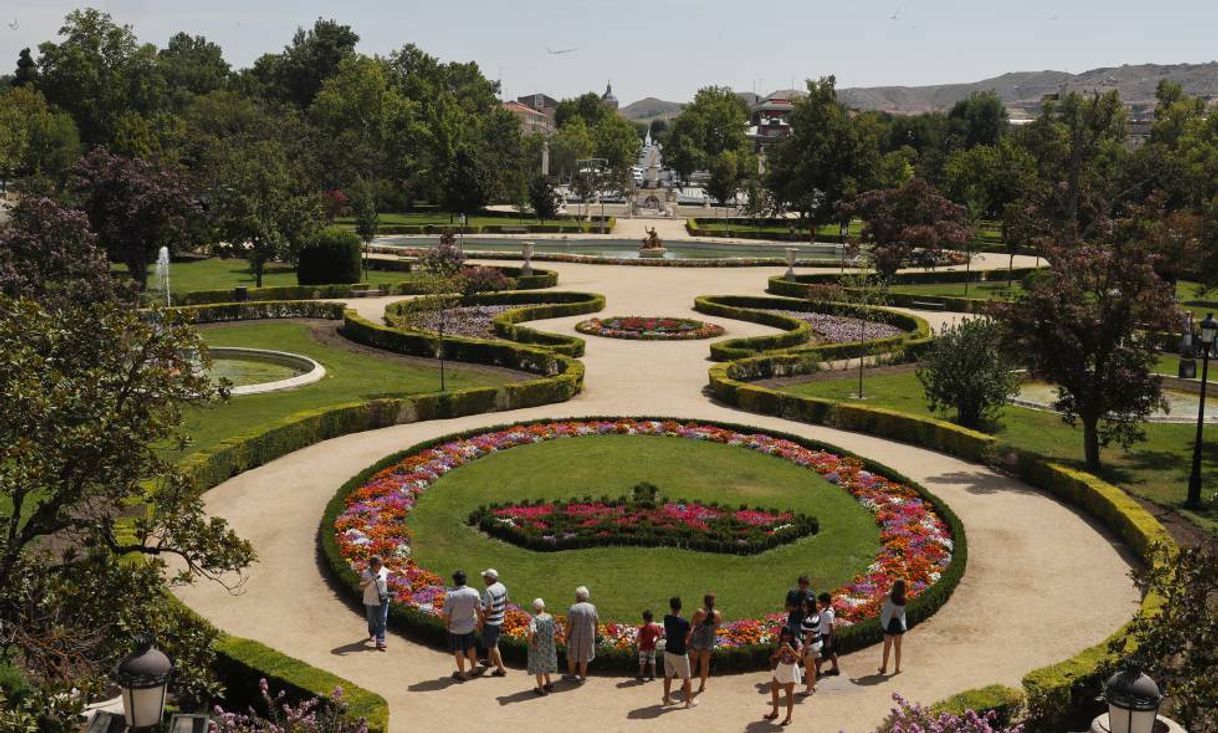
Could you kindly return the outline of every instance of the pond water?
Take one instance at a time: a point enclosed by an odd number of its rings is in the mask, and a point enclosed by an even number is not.
[[[1169,412],[1155,411],[1151,416],[1151,421],[1195,422],[1198,412],[1199,395],[1184,390],[1164,389],[1164,394],[1170,408]],[[1057,398],[1057,388],[1049,384],[1033,381],[1026,381],[1021,384],[1017,400],[1047,409]],[[1211,394],[1207,400],[1206,422],[1218,421],[1218,400]]]
[[[838,244],[741,244],[702,242],[666,242],[664,259],[785,258],[785,248],[792,246],[796,248],[801,259],[822,259],[835,261],[840,256]],[[538,239],[533,241],[535,254],[566,254],[625,259],[639,259],[639,243],[634,240],[610,239],[577,239],[555,240]],[[475,251],[520,253],[522,240],[486,239],[468,235],[464,240],[464,249],[469,252]],[[397,235],[378,237],[375,243],[380,246],[413,248],[434,246],[437,237]]]
[[[214,358],[210,373],[211,379],[215,382],[222,378],[228,379],[234,387],[249,386],[288,379],[303,374],[304,370],[287,365],[254,358],[239,358],[224,356]]]

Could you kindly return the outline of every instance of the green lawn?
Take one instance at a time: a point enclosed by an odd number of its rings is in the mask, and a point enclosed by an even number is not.
[[[1185,309],[1193,313],[1195,319],[1199,320],[1204,318],[1209,312],[1218,313],[1218,292],[1211,291],[1203,295],[1198,294],[1199,283],[1180,280],[1176,286],[1177,298]]]
[[[422,212],[387,212],[379,214],[378,227],[408,226],[424,226],[428,225],[444,227],[452,226],[454,230],[461,226],[459,216],[445,212],[426,211]],[[541,223],[538,219],[530,214],[514,216],[485,216],[475,215],[467,217],[467,227],[497,226],[522,226]],[[336,217],[335,222],[340,227],[354,229],[355,223],[354,217]],[[558,220],[546,220],[546,223],[560,222],[574,230],[579,222],[574,219],[563,218]],[[585,221],[582,227],[589,231],[596,231],[597,227],[594,223],[589,227]],[[593,205],[590,213],[594,216],[599,216],[599,207]]]
[[[207,407],[194,407],[185,411],[185,427],[192,441],[187,451],[205,449],[227,437],[253,431],[297,412],[383,396],[431,392],[439,389],[438,368],[413,366],[394,360],[382,359],[319,343],[309,336],[309,326],[299,323],[263,321],[211,328],[202,331],[208,344],[214,346],[259,347],[291,352],[311,357],[327,368],[326,376],[319,382],[296,389],[255,395],[235,396],[225,403]],[[506,381],[501,375],[471,372],[467,367],[449,363],[446,367],[448,389],[502,384]]]
[[[633,622],[646,607],[661,613],[671,596],[680,595],[692,609],[707,590],[718,593],[719,605],[728,619],[767,613],[779,607],[785,592],[800,573],[809,573],[816,591],[837,587],[867,567],[878,548],[879,533],[873,517],[845,491],[828,483],[813,471],[748,449],[672,437],[607,435],[558,440],[515,448],[477,460],[444,476],[422,496],[407,522],[415,538],[411,549],[421,565],[446,576],[460,567],[472,576],[490,566],[499,571],[517,603],[526,606],[535,597],[544,597],[552,609],[563,609],[572,602],[575,586],[587,585],[603,617]],[[469,513],[481,503],[605,495],[614,498],[628,493],[631,486],[645,480],[658,486],[663,496],[795,510],[818,517],[820,533],[757,555],[741,556],[665,548],[618,547],[539,553],[492,539],[466,523]]]
[[[1145,425],[1147,440],[1133,446],[1127,454],[1114,446],[1102,451],[1103,477],[1136,494],[1161,504],[1179,507],[1185,499],[1195,428],[1193,424],[1150,423]],[[1068,426],[1054,413],[1010,406],[1005,408],[991,432],[1014,446],[1044,454],[1081,467],[1083,455],[1082,431]],[[924,400],[922,387],[913,372],[865,377],[864,385],[865,403],[921,416],[931,415]],[[858,378],[844,376],[840,379],[804,383],[783,388],[788,393],[854,402]],[[1209,425],[1202,453],[1203,491],[1206,496],[1218,489],[1218,426]],[[1218,531],[1218,507],[1199,513],[1183,512],[1212,531]]]
[[[1005,280],[1000,281],[974,282],[968,283],[968,291],[966,296],[964,283],[935,283],[900,285],[891,286],[890,291],[894,293],[927,296],[964,297],[988,300],[998,298],[1017,297],[1022,291],[1017,281],[1012,287],[1008,287]]]
[[[170,266],[170,290],[176,294],[205,290],[220,290],[243,286],[252,288],[255,284],[255,278],[246,260],[213,258],[199,261],[175,263]],[[281,263],[270,263],[264,268],[263,287],[298,285],[294,266]],[[369,270],[368,283],[377,284],[402,282],[413,277],[410,273],[376,270]],[[125,273],[125,266],[116,265],[114,269]],[[156,287],[150,271],[149,287]]]
[[[798,221],[793,219],[789,223],[770,220],[760,225],[750,225],[738,223],[730,223],[710,217],[696,217],[698,228],[711,232],[726,234],[729,230],[733,232],[747,232],[775,234],[787,234],[791,231],[790,227],[794,226],[797,233],[802,232],[806,235],[807,227],[801,227]],[[840,232],[838,224],[826,224],[817,227],[817,236],[837,236]],[[859,236],[861,232],[861,222],[855,221],[850,224],[850,236],[855,237]]]

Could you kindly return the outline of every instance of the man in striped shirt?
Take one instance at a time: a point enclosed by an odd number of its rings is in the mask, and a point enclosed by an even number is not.
[[[487,587],[482,596],[482,606],[479,614],[482,627],[482,642],[486,652],[486,658],[481,661],[483,667],[496,666],[492,676],[500,677],[507,676],[498,645],[499,638],[505,616],[508,593],[507,588],[499,581],[498,572],[494,568],[483,571],[482,576]]]

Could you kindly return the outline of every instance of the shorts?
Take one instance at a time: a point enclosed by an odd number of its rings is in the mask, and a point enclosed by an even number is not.
[[[645,650],[640,648],[638,652],[638,658],[640,666],[648,664],[655,664],[656,660],[656,649]]]
[[[821,645],[820,656],[822,658],[827,658],[833,656],[836,652],[835,645],[833,644],[832,637],[828,635],[822,635],[819,637]]]
[[[482,635],[482,642],[483,648],[489,650],[497,648],[498,641],[501,633],[502,625],[495,625],[487,624],[483,626]]]
[[[901,635],[905,633],[905,630],[902,625],[901,622],[898,618],[891,618],[884,632],[887,635]]]
[[[782,685],[802,683],[802,671],[799,664],[793,663],[779,663],[773,671],[773,680]]]
[[[678,677],[684,680],[690,679],[691,675],[691,671],[690,662],[687,654],[677,654],[665,651],[664,656],[665,677],[672,678]]]
[[[450,651],[456,653],[465,652],[476,648],[476,634],[472,631],[464,634],[448,633],[448,640]]]

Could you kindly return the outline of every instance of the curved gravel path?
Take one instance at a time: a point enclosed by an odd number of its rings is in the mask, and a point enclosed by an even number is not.
[[[258,640],[383,695],[391,705],[391,730],[404,732],[437,725],[492,725],[501,730],[655,730],[657,717],[668,731],[778,731],[760,719],[768,704],[767,673],[713,677],[697,709],[661,708],[659,682],[639,686],[632,679],[595,677],[579,689],[560,682],[556,695],[535,699],[530,678],[516,669],[505,679],[484,678],[462,685],[450,683],[451,656],[395,636],[386,654],[365,649],[363,616],[323,580],[314,540],[324,505],[345,480],[385,455],[442,434],[517,420],[605,415],[657,415],[730,421],[816,438],[876,459],[925,485],[952,506],[966,528],[971,552],[967,572],[949,604],[906,637],[903,674],[886,680],[877,677],[878,647],[843,657],[841,677],[823,679],[816,695],[797,704],[794,727],[802,730],[870,732],[889,710],[893,691],[928,704],[966,688],[993,683],[1016,685],[1026,671],[1064,658],[1103,639],[1134,613],[1139,597],[1127,576],[1131,561],[1115,543],[1078,512],[1013,479],[951,457],[873,437],[752,414],[713,404],[702,393],[708,366],[706,342],[646,342],[588,339],[586,390],[570,402],[518,411],[399,426],[341,437],[305,449],[235,477],[207,493],[208,510],[228,518],[261,555],[240,596],[206,582],[180,591],[183,600],[226,631]],[[759,269],[655,269],[547,263],[560,271],[561,289],[605,293],[608,311],[651,311],[698,317],[689,306],[701,294],[760,294],[768,273]],[[719,319],[729,338],[773,331],[762,325]],[[778,607],[789,578],[758,578]],[[548,330],[571,334],[578,316],[535,323]],[[377,300],[360,301],[361,311],[384,306]],[[549,598],[551,608],[565,607],[570,599]]]

